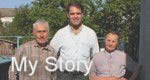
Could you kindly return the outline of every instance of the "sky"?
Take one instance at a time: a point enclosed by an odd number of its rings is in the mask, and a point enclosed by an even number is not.
[[[18,7],[26,4],[30,4],[33,0],[0,0],[0,8],[18,8]]]

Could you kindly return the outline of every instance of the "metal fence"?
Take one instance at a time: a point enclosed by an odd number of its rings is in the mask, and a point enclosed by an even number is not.
[[[7,56],[11,54],[12,56],[14,53],[16,48],[20,48],[19,47],[21,44],[33,39],[35,38],[32,36],[0,36],[0,55],[3,55]],[[98,41],[99,43],[100,49],[103,48],[104,48],[104,37],[98,37]],[[120,42],[120,45],[118,47],[119,50],[125,50],[125,42]],[[51,37],[48,38],[51,39]]]

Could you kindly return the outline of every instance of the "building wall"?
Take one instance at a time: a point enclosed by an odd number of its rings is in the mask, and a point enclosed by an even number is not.
[[[14,18],[15,17],[2,17],[1,20],[3,22],[12,22]]]
[[[1,20],[3,24],[3,27],[5,27],[10,23],[13,21],[14,17],[2,17]]]
[[[150,5],[150,0],[140,0],[142,1],[141,4],[141,16],[140,31],[140,40],[139,55],[139,60],[141,65],[142,63],[143,69],[142,67],[141,80],[150,80],[150,61],[149,63],[150,59],[150,7],[149,3]]]
[[[13,21],[14,17],[16,14],[16,9],[14,8],[0,8],[0,19],[3,24],[4,28],[5,27],[10,23]]]

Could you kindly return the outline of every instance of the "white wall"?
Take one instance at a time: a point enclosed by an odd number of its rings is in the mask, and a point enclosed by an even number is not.
[[[10,23],[13,21],[14,17],[2,17],[1,20],[3,24],[3,27],[5,27]]]
[[[1,20],[3,22],[12,22],[14,18],[15,17],[2,17]]]

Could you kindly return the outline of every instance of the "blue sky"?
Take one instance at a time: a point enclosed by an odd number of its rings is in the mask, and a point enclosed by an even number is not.
[[[0,0],[0,8],[16,8],[22,5],[29,4],[34,0]]]

